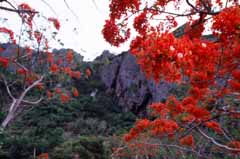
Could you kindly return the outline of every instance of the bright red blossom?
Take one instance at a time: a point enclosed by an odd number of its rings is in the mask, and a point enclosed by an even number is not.
[[[102,32],[106,41],[110,43],[114,46],[118,46],[122,43],[126,41],[130,36],[130,29],[128,29],[125,31],[121,30],[121,31],[119,30],[123,28],[121,28],[117,25],[115,24],[115,20],[113,19],[109,19],[111,20],[106,20],[106,24],[105,24],[103,29]],[[122,31],[123,33],[120,32]]]
[[[78,97],[79,95],[79,93],[77,89],[75,88],[73,88],[72,92],[74,97]]]
[[[209,121],[211,122],[207,122],[206,121],[205,126],[212,129],[218,133],[220,133],[221,135],[222,131],[222,130],[219,124],[220,123],[218,123],[214,121]]]
[[[42,153],[36,157],[40,158],[38,159],[49,159],[49,154],[47,153]]]
[[[73,54],[72,50],[68,50],[70,51],[67,51],[66,58],[67,62],[70,63],[72,62],[73,58]]]
[[[34,31],[34,36],[36,39],[38,44],[40,44],[41,40],[42,40],[42,35],[43,37],[42,33],[41,33],[38,31]]]
[[[63,104],[68,102],[70,99],[70,97],[66,94],[62,93],[60,96],[61,101]]]
[[[55,28],[58,30],[60,29],[60,23],[58,19],[54,18],[48,18],[48,21],[52,22]]]
[[[57,73],[59,70],[58,65],[54,64],[52,66],[51,64],[50,70],[53,74]]]
[[[10,39],[15,45],[16,41],[14,38],[14,34],[13,31],[4,27],[0,27],[0,32],[3,33],[8,34],[10,38]]]
[[[180,141],[179,141],[181,145],[189,146],[193,147],[195,144],[194,139],[192,135],[188,135],[180,139]]]
[[[8,58],[2,57],[0,57],[0,66],[4,67],[2,68],[7,68],[8,66],[9,61]]]

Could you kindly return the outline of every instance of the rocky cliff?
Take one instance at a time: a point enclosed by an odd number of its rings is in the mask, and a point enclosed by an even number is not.
[[[99,68],[100,77],[101,81],[106,85],[107,91],[113,93],[118,101],[118,104],[122,107],[124,111],[131,111],[135,113],[135,114],[144,113],[148,104],[154,102],[161,101],[165,100],[168,95],[170,90],[175,86],[162,81],[158,85],[152,80],[147,80],[144,73],[141,70],[139,66],[136,62],[135,57],[129,52],[124,52],[117,56],[113,56],[109,52],[105,51],[101,56],[97,58],[94,62],[98,61],[106,61]],[[103,59],[105,60],[98,60]]]
[[[75,56],[74,57],[76,65],[74,69],[81,69],[82,72],[87,68],[91,68],[94,73],[92,78],[99,83],[99,82],[105,85],[105,89],[97,90],[100,91],[105,91],[111,94],[117,103],[125,112],[130,111],[136,114],[142,113],[145,114],[146,106],[150,103],[164,100],[168,96],[169,92],[174,86],[165,82],[161,82],[157,84],[152,80],[147,80],[144,74],[137,63],[135,57],[129,52],[124,52],[118,55],[114,55],[107,51],[103,51],[102,55],[101,55],[91,62],[83,62],[83,57],[79,54],[73,51]],[[4,50],[1,54],[1,56],[9,57],[17,48],[17,46],[10,44],[1,44],[1,46]],[[58,57],[64,57],[68,49],[62,49],[58,50],[53,50],[53,53]],[[79,88],[89,84],[83,83],[83,81],[75,81],[78,86],[79,84]],[[89,91],[96,91],[96,88],[91,88],[93,89]],[[21,51],[24,52],[24,50]]]

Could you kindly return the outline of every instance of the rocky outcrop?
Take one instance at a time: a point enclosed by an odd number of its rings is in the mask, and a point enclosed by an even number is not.
[[[91,68],[94,70],[93,79],[105,85],[106,89],[97,91],[106,91],[114,95],[115,100],[117,104],[121,106],[124,111],[131,111],[136,114],[140,114],[145,112],[147,105],[153,102],[157,102],[166,99],[173,85],[165,82],[161,82],[157,84],[152,80],[147,80],[144,74],[137,63],[135,58],[132,54],[128,52],[124,52],[119,55],[115,55],[110,53],[110,52],[106,50],[92,62],[83,62],[83,57],[79,54],[73,51],[75,59],[74,68],[78,69],[81,64],[80,69],[86,64],[86,68]],[[2,44],[1,46],[4,50],[0,55],[6,57],[11,56],[12,53],[15,52],[18,47],[14,45],[10,44]],[[68,49],[62,49],[58,50],[53,50],[56,60],[59,58],[64,58]],[[75,81],[83,87],[82,81]],[[93,92],[96,88],[92,88]],[[20,48],[23,52],[25,51],[21,48]],[[11,69],[14,70],[14,67]]]
[[[165,100],[169,93],[169,90],[174,86],[165,82],[161,82],[157,84],[152,80],[147,80],[144,73],[141,70],[139,66],[136,62],[135,57],[128,52],[124,52],[121,54],[116,56],[109,59],[110,63],[103,65],[100,69],[100,73],[102,82],[106,85],[108,91],[113,92],[117,99],[119,105],[121,105],[124,111],[131,111],[137,114],[145,112],[146,106],[150,103]]]

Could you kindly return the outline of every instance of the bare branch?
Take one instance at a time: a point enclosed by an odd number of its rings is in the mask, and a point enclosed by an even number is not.
[[[30,104],[35,105],[40,103],[43,99],[42,96],[41,98],[35,101],[22,100],[22,102],[27,103],[25,104]]]
[[[147,10],[158,11],[159,13],[170,14],[168,15],[182,16],[188,16],[196,14],[198,12],[192,12],[184,14],[177,13],[165,11],[164,10],[160,10],[156,8],[151,7],[149,8],[143,8]]]
[[[198,132],[203,136],[209,140],[214,144],[219,147],[223,148],[230,151],[240,151],[240,149],[236,148],[232,148],[226,145],[224,145],[218,142],[213,138],[209,136],[205,133],[199,128],[197,128]]]
[[[0,9],[11,12],[14,12],[19,14],[20,13],[39,13],[39,12],[31,10],[26,10],[20,9],[22,10],[17,9],[13,9],[1,6],[0,5]]]
[[[20,97],[19,100],[21,99],[21,102],[27,93],[28,93],[28,91],[29,91],[41,82],[43,80],[44,76],[41,76],[40,79],[39,79],[29,86],[29,87],[26,88]],[[21,98],[22,98],[22,99]]]
[[[39,79],[25,89],[24,91],[17,100],[16,104],[14,106],[13,111],[15,112],[17,110],[21,103],[24,99],[24,98],[28,92],[43,80],[44,76],[41,76],[40,79]]]
[[[111,154],[111,158],[114,159],[114,156],[118,154],[118,153],[128,147],[126,146],[122,146],[124,147],[119,147]]]
[[[17,101],[16,99],[13,99],[12,103],[9,109],[9,113],[10,111],[11,113],[14,108]]]
[[[195,12],[209,15],[216,15],[220,13],[221,12],[212,12],[208,10],[209,11],[204,11],[197,9],[194,5],[189,2],[189,0],[186,0],[186,2]]]
[[[18,60],[16,59],[12,62],[15,62],[19,67],[25,69],[23,70],[28,71],[28,69],[23,65],[16,61]],[[27,56],[27,55],[26,54],[26,56]]]
[[[79,18],[73,10],[71,9],[66,0],[64,0],[64,2],[67,7],[70,11],[75,17],[78,21],[79,19]]]
[[[155,143],[151,144],[153,143],[136,142],[136,143],[148,145],[159,147],[176,148],[174,149],[176,149],[188,152],[192,152],[203,158],[207,158],[204,156],[199,154],[199,152],[198,152],[193,149],[183,147],[178,145],[170,144],[163,144],[159,143],[161,144]]]
[[[57,16],[58,16],[56,12],[50,4],[46,1],[45,0],[41,0],[44,4],[48,6],[53,13]]]
[[[191,8],[197,12],[199,12],[199,11],[194,5],[189,2],[189,0],[186,0],[186,2]]]
[[[12,7],[12,8],[17,10],[17,9],[13,4],[6,0],[4,1]]]

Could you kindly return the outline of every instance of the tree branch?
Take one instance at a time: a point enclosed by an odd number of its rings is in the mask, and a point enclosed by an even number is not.
[[[20,9],[22,10],[17,9],[13,9],[1,6],[0,5],[0,9],[7,11],[18,13],[18,14],[23,13],[38,13],[40,12],[29,10],[24,10]]]
[[[186,2],[192,9],[198,13],[200,13],[210,15],[216,15],[220,13],[221,12],[212,12],[208,10],[209,11],[204,11],[197,9],[194,5],[189,2],[189,0],[186,0]]]
[[[213,138],[204,133],[200,128],[197,128],[198,132],[203,136],[209,140],[214,144],[219,147],[223,148],[230,151],[240,151],[240,149],[236,148],[232,148],[226,145],[224,145],[218,142]]]
[[[30,104],[35,105],[40,103],[43,99],[42,96],[41,98],[35,101],[22,100],[22,102],[27,103],[25,104]]]

